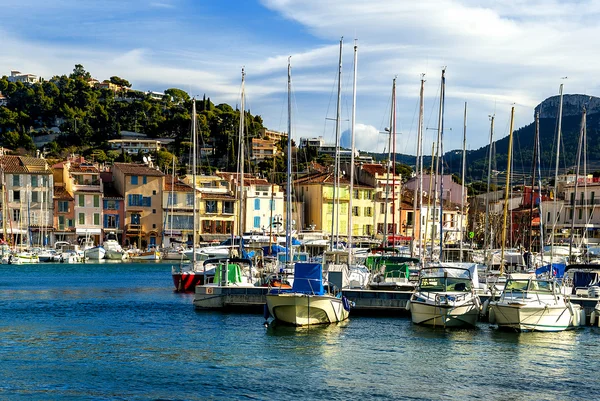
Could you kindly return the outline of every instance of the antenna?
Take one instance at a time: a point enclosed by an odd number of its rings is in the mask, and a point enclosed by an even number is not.
[[[148,162],[148,158],[145,156],[143,156],[143,161],[146,165]]]

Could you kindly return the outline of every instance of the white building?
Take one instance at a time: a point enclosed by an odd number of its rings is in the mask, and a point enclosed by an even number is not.
[[[11,82],[34,83],[39,82],[40,80],[41,79],[37,76],[33,74],[24,74],[19,71],[13,70],[8,78],[8,81]]]

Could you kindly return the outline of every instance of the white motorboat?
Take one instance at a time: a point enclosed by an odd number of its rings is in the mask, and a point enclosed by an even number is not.
[[[105,250],[105,258],[111,260],[122,260],[126,258],[127,254],[122,248],[118,241],[117,237],[115,233],[109,233],[103,243],[103,246]]]
[[[91,261],[98,261],[104,259],[106,252],[103,246],[100,245],[95,247],[87,249],[84,250],[84,258]]]
[[[144,252],[137,252],[129,253],[129,258],[133,260],[141,260],[154,261],[158,261],[161,259],[160,254],[160,252],[156,251],[148,251]]]
[[[8,264],[26,264],[39,263],[39,259],[37,255],[31,252],[19,252],[10,256]]]
[[[534,275],[524,274],[511,274],[508,278],[504,289],[499,300],[490,302],[489,307],[489,323],[497,324],[499,328],[507,328],[519,331],[561,331],[585,324],[585,313],[580,306],[569,302],[565,295],[561,295],[555,279],[538,279]]]
[[[350,302],[339,292],[332,292],[330,288],[326,291],[323,284],[323,275],[321,263],[303,263],[297,262],[294,268],[294,281],[291,289],[276,288],[271,290],[266,297],[268,312],[277,321],[296,326],[336,323],[347,319],[350,311]]]
[[[478,280],[473,278],[476,274],[476,264],[462,264],[458,263],[452,264],[445,263],[430,267],[424,267],[420,272],[418,285],[407,306],[411,313],[412,323],[443,327],[454,327],[475,326],[481,307],[481,302],[475,292],[475,284]]]

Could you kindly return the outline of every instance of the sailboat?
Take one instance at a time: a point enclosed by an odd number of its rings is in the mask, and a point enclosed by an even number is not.
[[[293,263],[291,259],[291,237],[292,233],[291,220],[292,207],[291,202],[291,178],[292,174],[291,167],[292,163],[291,152],[292,143],[291,116],[291,64],[288,59],[288,117],[287,182],[286,201],[287,205],[286,238],[286,261],[293,264],[294,269],[294,279],[291,289],[284,289],[280,287],[271,289],[266,296],[266,307],[269,315],[279,322],[295,326],[336,323],[347,319],[350,312],[350,302],[342,296],[341,291],[332,291],[332,287],[328,285],[326,290],[324,283],[322,265],[318,263],[297,262]],[[342,41],[340,41],[340,70],[341,64]]]
[[[200,255],[196,252],[197,234],[198,230],[197,215],[196,177],[196,160],[197,138],[197,120],[195,99],[192,100],[192,141],[193,145],[192,168],[192,185],[194,193],[193,216],[193,234],[192,255],[190,263],[182,263],[178,266],[173,266],[172,271],[172,277],[176,292],[194,292],[196,285],[205,283],[205,276],[206,272],[198,262],[209,258],[205,255]]]
[[[490,323],[497,324],[499,328],[507,328],[519,331],[559,331],[585,324],[585,311],[582,315],[581,307],[568,301],[565,296],[560,294],[559,286],[554,278],[536,279],[535,275],[514,273],[509,275],[499,300],[490,302],[489,317]],[[510,184],[511,158],[513,137],[514,105],[511,110],[508,157],[507,164],[507,177],[505,191],[505,198],[507,200]],[[502,242],[502,247],[500,275],[504,274],[504,248],[506,240],[506,223],[508,202],[505,200],[503,221]]]

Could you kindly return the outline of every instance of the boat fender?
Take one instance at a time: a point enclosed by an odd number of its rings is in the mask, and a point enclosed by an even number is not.
[[[586,324],[586,320],[587,318],[585,310],[582,308],[580,311],[580,322],[579,326],[585,326]]]
[[[487,315],[489,311],[489,309],[490,299],[487,299],[483,304],[481,309],[481,313],[484,315]]]
[[[480,312],[482,308],[482,306],[481,302],[478,296],[475,296],[474,299],[474,303],[477,308],[477,310],[478,308]]]
[[[409,300],[411,299],[407,300],[405,307],[406,310],[409,311],[410,311],[410,307],[411,301]]]
[[[488,319],[489,323],[493,324],[497,323],[496,322],[495,310],[493,308],[489,308],[489,314]]]
[[[270,316],[270,314],[267,304],[264,304],[263,314],[266,321],[267,320],[268,320]]]
[[[342,296],[342,303],[345,310],[349,312],[351,307],[350,301],[344,296]]]
[[[594,310],[590,316],[590,324],[593,326],[596,321],[596,311],[595,312]]]

